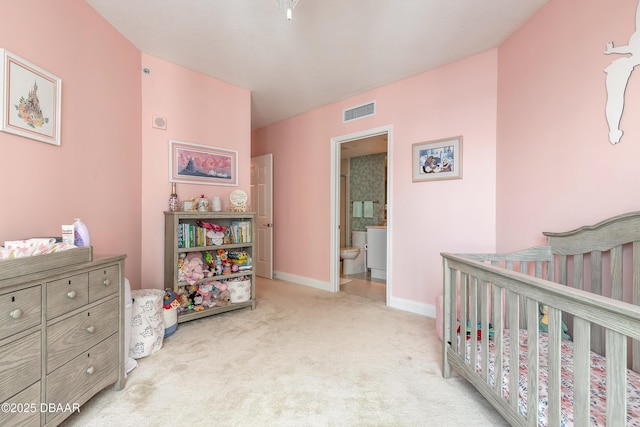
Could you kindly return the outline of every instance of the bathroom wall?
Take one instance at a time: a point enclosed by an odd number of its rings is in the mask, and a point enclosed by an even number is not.
[[[384,218],[385,186],[386,172],[386,153],[379,153],[377,154],[356,157],[350,158],[350,168],[351,172],[349,177],[350,193],[351,225],[350,230],[366,231],[366,226],[375,225],[381,225]],[[373,201],[378,203],[373,203],[373,217],[353,217],[353,202]]]

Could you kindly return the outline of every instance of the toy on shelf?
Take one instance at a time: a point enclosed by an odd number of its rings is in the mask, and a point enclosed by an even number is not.
[[[194,295],[193,296],[193,308],[196,312],[204,310],[203,299],[202,293],[200,291],[196,291]]]

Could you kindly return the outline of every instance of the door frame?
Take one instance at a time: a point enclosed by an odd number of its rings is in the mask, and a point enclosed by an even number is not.
[[[341,157],[340,144],[351,141],[387,133],[387,236],[386,305],[390,305],[390,300],[392,293],[392,255],[391,250],[393,238],[392,191],[393,185],[392,180],[393,174],[392,150],[393,128],[392,124],[383,126],[336,137],[332,137],[330,141],[331,149],[331,172],[330,223],[330,287],[333,292],[340,292],[340,262],[339,258],[340,232],[339,226],[340,210],[340,163]]]

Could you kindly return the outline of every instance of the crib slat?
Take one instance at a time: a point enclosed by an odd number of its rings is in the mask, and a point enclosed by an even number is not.
[[[470,343],[470,360],[471,366],[474,372],[478,372],[477,362],[478,358],[477,332],[478,312],[478,279],[474,277],[470,277],[470,304],[469,311],[470,335],[469,339]],[[461,327],[461,336],[466,336],[466,327]]]
[[[466,345],[465,341],[466,333],[466,326],[468,311],[468,277],[466,273],[461,273],[460,300],[460,313],[459,326],[460,330],[459,337],[460,341],[458,351],[459,354],[466,354]]]
[[[632,303],[635,305],[640,305],[640,242],[636,241],[632,244],[633,260],[633,282]],[[640,372],[640,341],[633,339],[632,342],[632,369],[636,372]]]
[[[452,339],[451,328],[451,294],[455,292],[454,290],[457,286],[455,279],[455,274],[454,270],[449,268],[447,259],[443,257],[443,340],[445,344],[449,342],[453,345],[454,339]],[[451,367],[447,355],[447,345],[442,345],[442,373],[444,378],[450,378],[451,372]]]
[[[549,398],[548,421],[548,427],[561,426],[561,330],[561,314],[560,310],[549,306],[548,311],[549,316],[548,335],[549,350],[548,355],[548,382]]]
[[[517,414],[519,399],[519,342],[518,319],[519,314],[518,305],[519,301],[518,294],[511,291],[507,290],[507,314],[509,326],[509,338],[510,342],[509,349],[509,400],[510,406]]]
[[[558,283],[565,285],[567,284],[567,256],[565,255],[560,255],[558,256],[559,268],[559,272]],[[553,276],[549,274],[549,280],[553,281]]]
[[[611,298],[621,301],[623,298],[623,279],[622,275],[623,267],[623,248],[621,244],[620,246],[613,247],[610,252],[610,262]]]
[[[502,396],[503,360],[502,361],[503,347],[503,289],[493,283],[491,288],[492,298],[492,315],[494,330],[494,390],[496,395]]]
[[[482,378],[486,384],[488,382],[488,376],[489,366],[488,362],[489,352],[489,345],[488,347],[489,339],[489,311],[487,282],[483,281],[479,281],[480,304],[481,310],[480,314],[482,329],[482,336],[481,357],[482,363],[481,367],[482,371]]]
[[[594,251],[590,253],[591,259],[591,287],[590,292],[595,294],[602,295],[602,251]]]
[[[574,425],[579,426],[585,426],[590,424],[590,326],[590,322],[578,317],[574,317],[573,331],[574,351],[574,369],[573,373],[574,395],[573,411]]]
[[[606,337],[607,353],[606,362],[606,405],[607,427],[626,426],[627,403],[626,396],[626,387],[627,383],[626,366],[627,342],[626,336],[617,332],[610,330],[606,330]]]
[[[520,311],[519,309],[520,315],[519,319],[520,323],[520,327],[527,330],[527,317],[526,304],[527,302],[525,296],[520,296]],[[521,273],[528,275],[529,273],[529,263],[525,261],[520,261],[520,269]]]
[[[538,391],[539,369],[539,337],[538,328],[534,326],[538,324],[538,302],[532,299],[528,299],[527,304],[527,311],[528,323],[533,326],[528,329],[527,359],[528,361],[527,398],[527,421],[529,425],[537,426],[538,422],[538,407],[539,395]]]
[[[584,257],[581,253],[573,256],[574,270],[574,283],[573,287],[577,289],[584,290]]]
[[[543,270],[543,262],[541,261],[535,261],[535,277],[542,278],[543,278],[543,274],[542,276]]]
[[[458,346],[457,333],[456,334],[458,320],[457,315],[457,307],[459,303],[458,290],[460,286],[458,280],[458,272],[452,269],[450,279],[450,299],[448,305],[445,300],[444,306],[449,309],[448,315],[449,317],[449,322],[450,334],[446,334],[450,342],[452,351],[459,354]]]
[[[602,251],[593,251],[591,254],[591,293],[602,295]],[[604,354],[603,330],[601,326],[594,324],[591,329],[591,342],[592,350],[599,354]]]

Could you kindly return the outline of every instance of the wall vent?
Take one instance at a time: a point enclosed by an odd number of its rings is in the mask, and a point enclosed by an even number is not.
[[[349,122],[355,120],[373,115],[375,114],[376,109],[376,105],[375,101],[374,101],[351,108],[343,110],[343,123]]]

